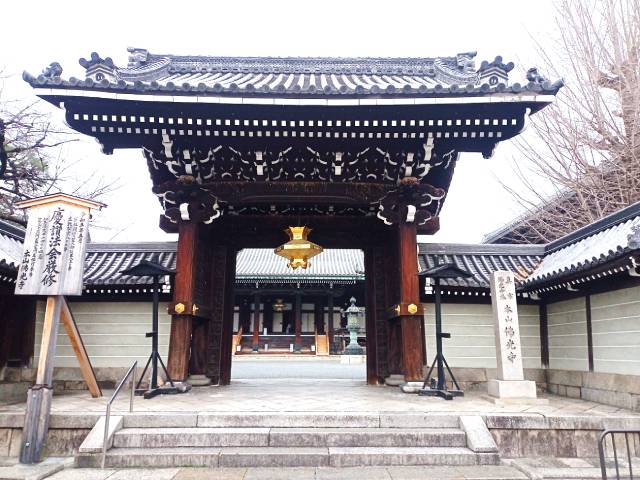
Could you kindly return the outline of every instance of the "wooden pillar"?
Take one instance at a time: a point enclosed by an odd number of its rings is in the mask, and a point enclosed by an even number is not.
[[[547,305],[545,301],[539,305],[540,331],[541,359],[541,364],[543,368],[549,368],[549,345],[548,326]]]
[[[387,366],[386,371],[385,378],[390,375],[402,375],[402,353],[400,337],[400,333],[401,323],[395,311],[396,304],[399,294],[399,284],[398,255],[399,251],[397,247],[398,240],[398,236],[394,235],[388,242],[390,247],[382,260],[382,270],[383,296],[386,308],[384,313],[387,318],[385,325],[387,331],[386,348],[387,357],[386,362]]]
[[[325,335],[324,314],[324,306],[322,298],[319,297],[315,299],[314,306],[314,321],[316,333],[321,335]]]
[[[327,333],[329,338],[330,350],[333,345],[334,341],[334,297],[333,292],[330,291],[327,297],[327,308],[328,314],[327,329]]]
[[[174,300],[172,306],[173,311],[170,334],[168,360],[167,365],[169,373],[173,380],[180,381],[186,380],[189,372],[189,364],[192,328],[191,308],[193,299],[195,272],[195,261],[197,249],[197,224],[193,222],[180,222],[179,227],[179,232],[176,262],[176,273],[174,285]]]
[[[260,294],[256,293],[253,300],[253,324],[252,347],[252,351],[257,353],[259,349],[260,322]]]
[[[240,297],[238,302],[239,306],[239,325],[242,326],[243,334],[248,334],[251,330],[251,311],[249,301],[246,297]]]
[[[592,318],[591,299],[591,295],[586,295],[585,298],[586,327],[587,331],[587,344],[588,362],[588,366],[589,372],[594,372],[594,360],[593,339]]]
[[[420,302],[419,293],[417,248],[417,232],[415,223],[401,222],[398,227],[398,258],[399,280],[399,315],[397,320],[399,324],[399,339],[400,344],[402,373],[407,381],[419,381],[423,379],[423,368],[425,361],[424,354],[425,348],[422,344],[426,341],[422,334],[423,309]]]
[[[294,352],[300,352],[302,346],[301,335],[302,313],[302,295],[298,291],[295,295],[294,308],[294,325],[295,331]]]
[[[376,284],[383,281],[375,272],[375,252],[373,248],[367,248],[364,252],[365,274],[365,294],[366,316],[366,341],[367,383],[371,385],[375,385],[379,383],[380,379],[384,379],[384,374],[379,372],[378,345],[378,336],[377,332],[378,322],[378,316],[382,313],[382,320],[386,322],[384,307],[382,303],[382,312],[379,311],[379,306],[376,305],[377,298],[376,293]]]
[[[263,302],[264,307],[263,308],[263,327],[266,328],[268,333],[273,333],[273,311],[272,300],[266,300],[266,298]]]
[[[221,339],[221,353],[219,365],[219,385],[229,385],[231,381],[231,371],[233,354],[232,350],[233,325],[234,321],[235,289],[235,281],[236,259],[237,253],[235,249],[231,247],[225,247],[225,268],[224,293],[224,304],[222,313],[223,317]]]
[[[38,366],[35,385],[28,390],[27,404],[22,435],[22,440],[20,454],[20,463],[31,464],[42,460],[48,432],[49,418],[53,393],[52,379],[57,337],[63,298],[62,296],[49,296],[47,300]]]

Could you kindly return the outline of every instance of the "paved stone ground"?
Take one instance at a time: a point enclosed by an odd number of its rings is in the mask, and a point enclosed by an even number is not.
[[[309,356],[305,358],[275,357],[264,356],[260,358],[250,355],[245,355],[234,358],[232,365],[232,380],[245,379],[285,378],[300,379],[344,379],[366,381],[366,364],[341,364],[339,356],[324,360],[314,356]]]
[[[584,459],[568,458],[525,458],[504,460],[503,465],[492,466],[444,467],[393,467],[313,468],[216,468],[108,469],[76,469],[71,466],[70,459],[52,458],[37,466],[16,466],[16,459],[0,459],[0,480],[26,479],[37,480],[44,478],[52,480],[282,480],[450,480],[468,480],[583,479],[600,479],[601,475],[598,460],[593,458]],[[615,478],[615,473],[611,468],[608,470],[610,478]],[[640,467],[640,458],[638,465],[634,464],[634,472]],[[621,470],[621,475],[628,475],[628,471]]]
[[[290,412],[295,411],[318,412],[400,412],[463,413],[532,413],[544,415],[633,416],[640,415],[624,409],[582,400],[545,394],[549,404],[518,404],[496,405],[485,396],[484,392],[467,392],[464,397],[451,401],[402,393],[398,387],[368,386],[362,381],[342,379],[262,378],[258,379],[238,379],[226,387],[198,387],[185,394],[162,396],[147,401],[137,397],[134,406],[134,412],[167,412]],[[86,391],[77,391],[54,396],[52,411],[58,413],[103,413],[111,391],[104,391],[104,398],[92,399]],[[0,405],[0,412],[24,413],[25,403]],[[128,409],[127,391],[115,402],[114,411]]]

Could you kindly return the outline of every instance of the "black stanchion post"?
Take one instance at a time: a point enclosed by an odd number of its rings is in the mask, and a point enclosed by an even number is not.
[[[442,265],[437,265],[420,273],[419,276],[429,277],[434,279],[433,291],[434,295],[436,349],[436,355],[432,364],[425,378],[422,389],[417,393],[423,396],[438,396],[448,400],[452,400],[454,396],[463,396],[464,392],[460,388],[451,370],[448,365],[444,356],[442,339],[451,337],[450,333],[442,332],[441,279],[446,278],[467,278],[472,275],[468,272],[461,269],[454,264],[446,264]],[[446,382],[446,376],[445,367],[456,389],[448,389]],[[430,377],[435,366],[437,370],[437,381],[433,384]]]
[[[174,271],[165,267],[159,263],[157,258],[152,258],[153,261],[143,260],[136,265],[122,271],[122,275],[139,276],[152,276],[152,282],[153,305],[152,316],[152,331],[147,333],[146,337],[151,339],[151,354],[144,368],[136,386],[136,395],[142,395],[146,399],[152,398],[160,394],[173,394],[184,393],[190,390],[190,385],[186,384],[175,384],[171,378],[158,352],[158,321],[160,278],[161,275],[174,275]],[[158,361],[164,372],[169,386],[164,386],[160,387],[158,384]],[[141,389],[140,386],[150,365],[151,365],[151,376],[148,389]]]

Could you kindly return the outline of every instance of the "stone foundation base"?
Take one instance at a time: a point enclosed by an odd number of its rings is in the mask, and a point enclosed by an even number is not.
[[[536,386],[535,382],[525,380],[515,381],[497,380],[493,379],[488,381],[488,392],[490,396],[502,399],[537,399]]]
[[[190,375],[187,379],[187,383],[194,387],[211,385],[212,382],[211,379],[204,375]]]
[[[385,378],[385,385],[390,386],[400,386],[400,385],[405,383],[405,380],[404,375],[398,374],[392,374]]]

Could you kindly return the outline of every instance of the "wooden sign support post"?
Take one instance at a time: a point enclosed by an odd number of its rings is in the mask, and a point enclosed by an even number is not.
[[[29,389],[21,443],[20,462],[29,464],[39,462],[45,450],[53,391],[53,370],[59,324],[61,319],[78,358],[81,370],[92,396],[101,396],[100,391],[84,345],[65,299],[63,295],[81,295],[90,210],[104,206],[99,203],[63,194],[55,194],[18,203],[19,207],[28,209],[28,223],[25,237],[23,254],[16,282],[15,295],[34,295],[47,296],[46,308],[43,325],[42,339],[35,385]]]

